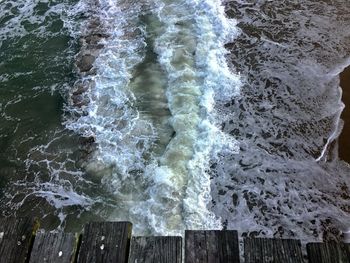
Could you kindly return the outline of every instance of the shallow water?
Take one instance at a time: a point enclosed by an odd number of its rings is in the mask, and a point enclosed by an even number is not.
[[[340,0],[330,2],[296,1],[286,4],[276,1],[168,1],[164,0],[126,1],[74,1],[22,2],[0,2],[2,13],[0,20],[1,44],[0,56],[1,102],[0,205],[4,215],[38,215],[43,218],[43,227],[50,229],[61,227],[71,231],[80,229],[82,223],[92,220],[131,220],[136,234],[181,234],[184,229],[237,229],[245,235],[297,237],[303,240],[336,239],[349,220],[349,165],[338,159],[336,139],[341,130],[342,123],[339,119],[343,107],[338,75],[350,62],[349,4]],[[88,53],[96,57],[92,70],[73,65]]]

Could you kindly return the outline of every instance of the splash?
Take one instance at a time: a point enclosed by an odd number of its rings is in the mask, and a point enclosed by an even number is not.
[[[223,8],[218,1],[179,1],[175,2],[153,1],[135,3],[101,2],[104,27],[110,36],[103,44],[104,46],[92,66],[96,73],[88,76],[94,84],[87,94],[90,102],[84,108],[85,114],[72,121],[66,121],[67,127],[86,136],[93,136],[97,149],[89,156],[85,169],[92,174],[100,174],[103,185],[109,189],[120,203],[118,208],[109,218],[131,220],[134,224],[135,231],[139,233],[168,234],[176,234],[186,229],[221,228],[221,220],[208,210],[210,198],[209,158],[223,150],[237,152],[237,146],[233,138],[222,134],[216,125],[218,116],[215,110],[215,100],[225,101],[239,95],[239,78],[230,71],[225,61],[226,52],[223,45],[237,35],[234,21],[226,19]]]

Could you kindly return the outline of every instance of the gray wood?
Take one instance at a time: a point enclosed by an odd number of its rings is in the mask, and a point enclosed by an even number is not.
[[[69,263],[74,261],[77,245],[77,238],[74,234],[61,232],[57,233],[44,233],[40,232],[36,235],[30,257],[30,263],[40,263],[44,262],[55,263]]]
[[[350,263],[350,244],[336,243],[310,243],[306,245],[309,261],[311,263]]]
[[[298,263],[303,262],[303,258],[301,250],[301,244],[299,240],[285,239],[278,239],[256,238],[246,238],[244,241],[244,252],[245,262],[248,263]]]
[[[182,259],[182,237],[133,237],[131,242],[131,246],[129,259],[129,263],[181,263]]]
[[[0,218],[0,263],[18,263],[27,262],[29,255],[29,250],[32,244],[34,238],[33,233],[38,229],[38,223],[35,219],[31,218]]]
[[[228,230],[224,231],[218,231],[185,231],[185,263],[239,263],[240,261],[239,252],[238,235],[237,231]]]
[[[131,235],[132,224],[128,222],[93,222],[85,225],[78,257],[78,262],[83,263],[92,262],[97,263],[101,262],[106,263],[110,262],[117,263],[123,263],[127,262],[128,252]]]

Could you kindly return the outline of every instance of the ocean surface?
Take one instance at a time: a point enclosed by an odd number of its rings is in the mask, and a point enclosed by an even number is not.
[[[343,126],[340,116],[344,108],[338,75],[350,64],[350,2],[343,0],[248,1],[216,0],[52,0],[0,0],[0,209],[2,216],[38,216],[43,228],[79,231],[85,222],[100,220],[130,220],[137,235],[181,235],[185,229],[237,229],[244,236],[258,236],[299,238],[304,241],[339,240],[342,231],[350,230],[350,165],[338,158],[338,138]]]

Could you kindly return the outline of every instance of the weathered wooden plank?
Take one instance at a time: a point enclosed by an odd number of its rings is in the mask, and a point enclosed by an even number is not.
[[[30,263],[41,263],[45,262],[54,263],[69,263],[74,261],[76,252],[78,239],[74,234],[70,233],[65,233],[61,232],[55,233],[46,233],[40,232],[36,235],[30,257]]]
[[[350,244],[337,243],[333,242],[331,243],[310,243],[306,245],[309,261],[311,263],[350,263]]]
[[[32,218],[0,218],[0,263],[18,263],[27,262],[29,254],[29,250],[33,242],[34,234],[39,226],[38,221]]]
[[[123,263],[127,262],[129,245],[130,243],[132,224],[128,222],[93,222],[85,225],[78,257],[78,263],[84,263],[88,262],[101,263],[113,262],[116,263]]]
[[[298,263],[303,262],[303,258],[301,250],[301,244],[299,240],[285,239],[278,239],[256,238],[245,238],[244,243],[244,255],[246,263],[270,263],[274,262],[289,263]]]
[[[185,263],[228,263],[226,262],[234,263],[240,263],[239,250],[238,239],[238,235],[237,231],[228,230],[226,231],[185,231]]]
[[[133,237],[131,241],[131,246],[129,259],[129,263],[178,263],[182,262],[182,237]]]

